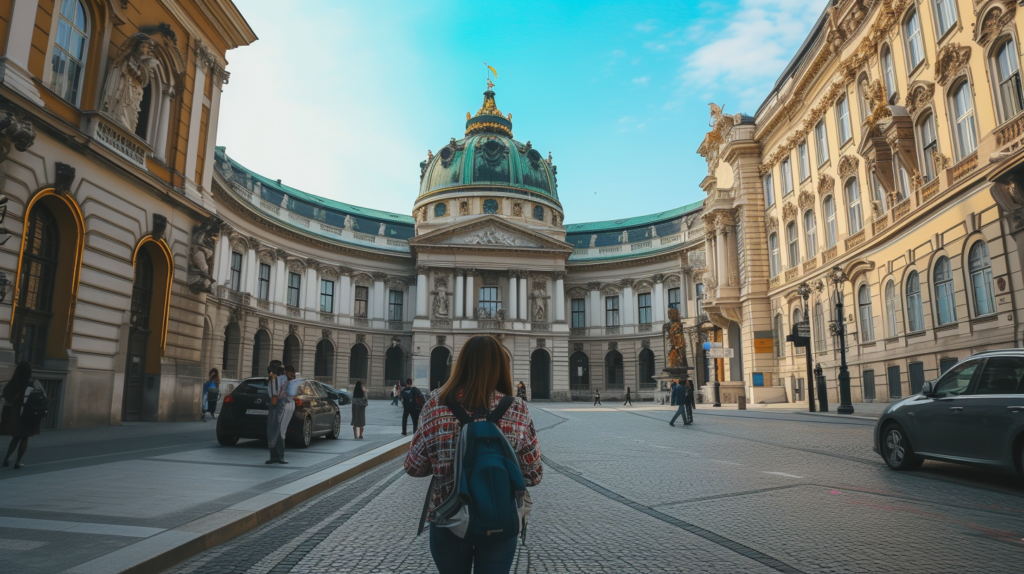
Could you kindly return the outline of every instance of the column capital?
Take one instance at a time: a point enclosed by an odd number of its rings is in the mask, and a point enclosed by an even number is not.
[[[665,277],[664,274],[655,274],[652,278],[653,282],[657,284],[661,283],[663,282]]]
[[[371,274],[371,276],[375,282],[383,282],[387,280],[388,276],[386,273],[380,272],[375,272]]]
[[[428,275],[430,270],[431,269],[427,266],[424,265],[420,265],[415,268],[417,275]]]
[[[600,287],[600,283],[598,282],[588,282],[587,284],[587,288],[592,291],[597,291]]]
[[[620,281],[620,285],[625,288],[632,288],[636,282],[634,279],[627,278]]]
[[[553,275],[556,280],[564,280],[567,275],[568,274],[564,271],[555,271]]]
[[[338,266],[338,273],[342,276],[351,276],[353,273],[353,269],[350,268],[345,266]]]

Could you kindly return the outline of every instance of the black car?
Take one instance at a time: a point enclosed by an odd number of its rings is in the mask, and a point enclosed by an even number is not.
[[[265,377],[245,379],[224,399],[221,413],[217,420],[217,439],[222,446],[234,446],[241,438],[266,440],[270,400]],[[309,446],[315,436],[324,436],[337,440],[341,433],[341,417],[339,405],[327,395],[314,380],[299,379],[299,391],[295,398],[295,410],[287,429],[286,438],[291,445],[302,448]]]
[[[317,382],[327,395],[331,399],[335,400],[340,407],[351,403],[351,398],[348,392],[346,391],[336,389],[326,384]]]

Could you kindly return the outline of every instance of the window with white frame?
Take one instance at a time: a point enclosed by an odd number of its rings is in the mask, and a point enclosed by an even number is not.
[[[897,86],[892,52],[889,46],[887,45],[883,47],[881,55],[882,78],[886,90],[887,98],[890,103],[894,103],[898,99]]]
[[[786,228],[787,250],[789,268],[794,268],[798,266],[800,262],[799,247],[799,237],[795,220],[794,222],[789,223]]]
[[[798,145],[798,159],[799,177],[801,182],[805,181],[811,176],[810,167],[808,145],[805,140]]]
[[[606,306],[606,327],[615,327],[620,325],[619,318],[619,296],[609,296],[605,298]]]
[[[926,181],[931,181],[936,176],[935,159],[938,153],[938,147],[934,115],[929,112],[918,123],[918,139],[920,154],[920,160],[923,170],[923,174]]]
[[[901,162],[898,162],[898,175],[897,198],[897,204],[910,196],[911,191],[911,185],[908,172],[904,167]]]
[[[571,301],[571,310],[572,328],[576,329],[585,328],[586,326],[586,302],[585,298],[573,298]]]
[[[862,229],[863,225],[859,186],[856,178],[851,178],[846,183],[844,187],[845,198],[847,203],[849,232],[851,236]]]
[[[368,315],[368,298],[369,288],[366,286],[356,286],[354,297],[354,317],[361,318],[366,318]]]
[[[969,271],[976,316],[981,316],[995,313],[991,264],[987,245],[983,239],[973,244],[969,252]]]
[[[815,257],[817,252],[816,222],[813,211],[807,210],[803,216],[803,222],[804,228],[806,257],[809,260]]]
[[[829,160],[829,156],[826,124],[824,119],[821,119],[815,126],[814,131],[815,135],[816,153],[817,161],[819,167]]]
[[[257,298],[263,301],[268,301],[270,297],[270,282],[271,266],[266,263],[260,263],[258,274]]]
[[[916,10],[912,10],[910,14],[905,20],[903,25],[904,37],[906,41],[906,46],[908,62],[908,70],[914,70],[924,60],[924,52],[923,39],[918,15]]]
[[[498,287],[494,286],[485,286],[480,288],[479,293],[479,298],[478,311],[480,319],[493,319],[498,317],[498,312],[501,307]]]
[[[773,338],[775,350],[775,356],[780,358],[785,356],[785,338],[782,314],[776,314],[773,324]]]
[[[769,172],[765,174],[763,181],[765,201],[765,206],[770,207],[775,204],[775,200],[773,182],[773,176],[770,170]]]
[[[298,307],[300,304],[301,282],[301,276],[299,273],[289,272],[288,277],[287,300],[287,305],[294,307]]]
[[[838,134],[840,143],[842,145],[848,142],[852,137],[852,131],[849,113],[849,108],[848,99],[843,97],[836,106],[836,113]]]
[[[957,14],[955,4],[955,0],[933,0],[935,7],[935,20],[937,28],[938,36],[942,36],[946,32],[957,22]]]
[[[320,301],[320,312],[327,313],[334,313],[334,308],[333,304],[334,296],[334,289],[335,285],[334,281],[323,279],[321,280]]]
[[[874,340],[873,317],[871,296],[869,287],[865,284],[859,288],[858,296],[858,300],[861,334],[861,342],[869,342]]]
[[[639,324],[652,324],[651,293],[642,293],[638,295]]]
[[[77,106],[80,100],[88,44],[89,30],[86,12],[81,0],[63,0],[58,18],[57,29],[51,61],[49,89],[68,102]]]
[[[681,300],[680,302],[681,288],[672,288],[668,290],[668,309],[680,309]]]
[[[388,316],[388,320],[394,322],[401,322],[404,318],[404,292],[399,290],[389,290]]]
[[[1017,51],[1013,38],[1006,38],[996,49],[994,55],[998,87],[998,99],[1001,121],[1005,122],[1018,114],[1024,107],[1024,94],[1022,90]]]
[[[891,279],[886,285],[884,292],[885,299],[886,333],[888,337],[894,337],[898,336],[897,319],[897,299],[896,290],[894,282]]]
[[[916,271],[911,271],[907,277],[906,293],[907,309],[908,332],[916,332],[923,331],[924,327],[922,303],[921,291],[919,275]]]
[[[830,249],[836,245],[838,236],[837,229],[835,202],[833,196],[829,195],[823,201],[822,206],[825,229],[826,248]]]
[[[769,247],[769,264],[770,276],[774,277],[778,275],[781,269],[781,258],[779,248],[779,244],[778,235],[775,233],[770,234],[768,239]]]
[[[780,162],[780,175],[783,195],[785,196],[793,191],[793,177],[790,159],[788,157]]]
[[[230,275],[229,286],[231,290],[240,291],[241,289],[242,264],[243,258],[242,253],[232,251],[231,254]]]
[[[948,257],[942,256],[936,262],[934,270],[934,281],[936,301],[936,306],[938,325],[946,325],[957,321],[954,287],[950,261]]]
[[[977,140],[973,107],[970,84],[965,80],[958,85],[953,92],[952,101],[955,118],[955,135],[957,158],[957,162],[974,152],[977,147]]]
[[[872,200],[876,203],[881,214],[887,213],[887,206],[886,193],[881,183],[878,179],[876,174],[872,172],[871,176],[872,184],[871,188],[872,196]]]

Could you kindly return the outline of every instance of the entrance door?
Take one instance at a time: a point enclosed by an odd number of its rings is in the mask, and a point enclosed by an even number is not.
[[[888,383],[890,400],[893,399],[902,397],[902,389],[899,366],[891,366],[887,368],[887,379]]]
[[[550,357],[546,351],[542,349],[537,349],[531,354],[530,373],[530,379],[531,397],[534,399],[550,399],[551,367]]]
[[[450,375],[451,367],[451,352],[445,347],[435,347],[431,353],[429,387],[431,391],[438,389],[446,383]]]
[[[129,336],[129,349],[125,374],[125,378],[122,421],[138,421],[142,419],[142,405],[146,358],[146,349],[148,345],[149,330],[133,329]]]

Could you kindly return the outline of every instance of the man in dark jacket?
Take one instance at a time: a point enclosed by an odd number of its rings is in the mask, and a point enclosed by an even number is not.
[[[684,425],[689,425],[692,421],[692,412],[688,395],[688,386],[684,383],[677,384],[672,392],[673,398],[678,408],[670,422],[670,426],[675,426],[675,420],[682,414]]]
[[[405,388],[401,392],[401,398],[403,407],[402,428],[402,436],[407,435],[407,423],[410,415],[413,423],[413,432],[415,433],[418,428],[418,421],[421,410],[425,400],[420,390],[413,385],[413,379],[407,379]]]

